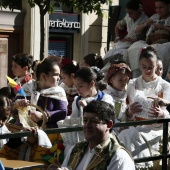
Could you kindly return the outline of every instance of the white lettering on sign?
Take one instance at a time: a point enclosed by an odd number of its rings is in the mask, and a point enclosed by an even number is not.
[[[58,28],[67,28],[74,29],[72,28],[76,29],[80,29],[80,22],[74,22],[66,21],[65,19],[61,20],[56,19],[58,20],[54,21],[55,20],[49,20],[49,27]]]

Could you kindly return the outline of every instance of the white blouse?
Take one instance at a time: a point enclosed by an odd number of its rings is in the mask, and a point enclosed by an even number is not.
[[[119,103],[120,105],[120,109],[119,113],[116,113],[116,118],[121,121],[125,121],[126,117],[125,115],[125,111],[127,107],[126,101],[127,97],[127,95],[126,90],[120,91],[116,90],[112,87],[109,85],[107,85],[106,89],[107,90],[103,91],[112,96],[113,100],[113,104],[116,110]]]
[[[74,99],[74,100],[72,104],[72,111],[71,118],[81,117],[80,116],[80,109],[77,108],[76,101],[78,96],[77,95]],[[113,98],[108,94],[104,94],[103,99],[102,97],[101,101],[104,101],[113,105]],[[96,96],[84,98],[81,98],[81,100],[85,100],[86,102],[87,103],[88,103],[93,100],[94,100],[97,95]]]
[[[135,102],[133,100],[138,91],[143,91],[146,97],[160,97],[168,101],[170,101],[170,83],[169,83],[161,78],[163,77],[158,76],[155,80],[148,82],[146,82],[140,75],[140,77],[130,80],[127,88],[127,92],[128,98],[130,102],[131,103]],[[169,112],[165,109],[167,108],[163,107],[162,108],[165,112],[165,117],[169,117]]]

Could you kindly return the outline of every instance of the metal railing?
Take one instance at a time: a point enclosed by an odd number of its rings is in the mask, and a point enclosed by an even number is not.
[[[167,158],[170,158],[170,154],[168,154],[167,146],[168,142],[168,124],[170,121],[170,119],[153,119],[155,120],[140,121],[136,121],[124,123],[119,123],[115,124],[115,127],[121,127],[132,126],[145,125],[149,125],[157,123],[162,123],[163,125],[163,150],[161,154],[157,156],[152,156],[148,157],[140,158],[134,160],[136,164],[137,163],[151,161],[158,160],[162,160],[162,170],[167,170]],[[62,133],[78,131],[82,131],[84,129],[81,127],[71,127],[67,128],[55,128],[47,129],[44,131],[48,134]],[[11,133],[5,134],[0,134],[0,139],[11,138],[23,137],[28,136],[33,136],[33,133],[29,131],[24,131],[22,132]]]

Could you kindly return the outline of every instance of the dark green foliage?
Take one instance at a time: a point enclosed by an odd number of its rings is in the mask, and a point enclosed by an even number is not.
[[[8,8],[12,10],[15,9],[21,9],[22,7],[22,0],[0,0],[0,7],[4,7],[5,8],[10,7]]]

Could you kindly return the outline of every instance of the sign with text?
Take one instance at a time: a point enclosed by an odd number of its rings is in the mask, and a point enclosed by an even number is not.
[[[51,32],[55,32],[70,33],[74,33],[79,32],[80,29],[79,14],[62,13],[53,13],[49,15],[49,31]]]

